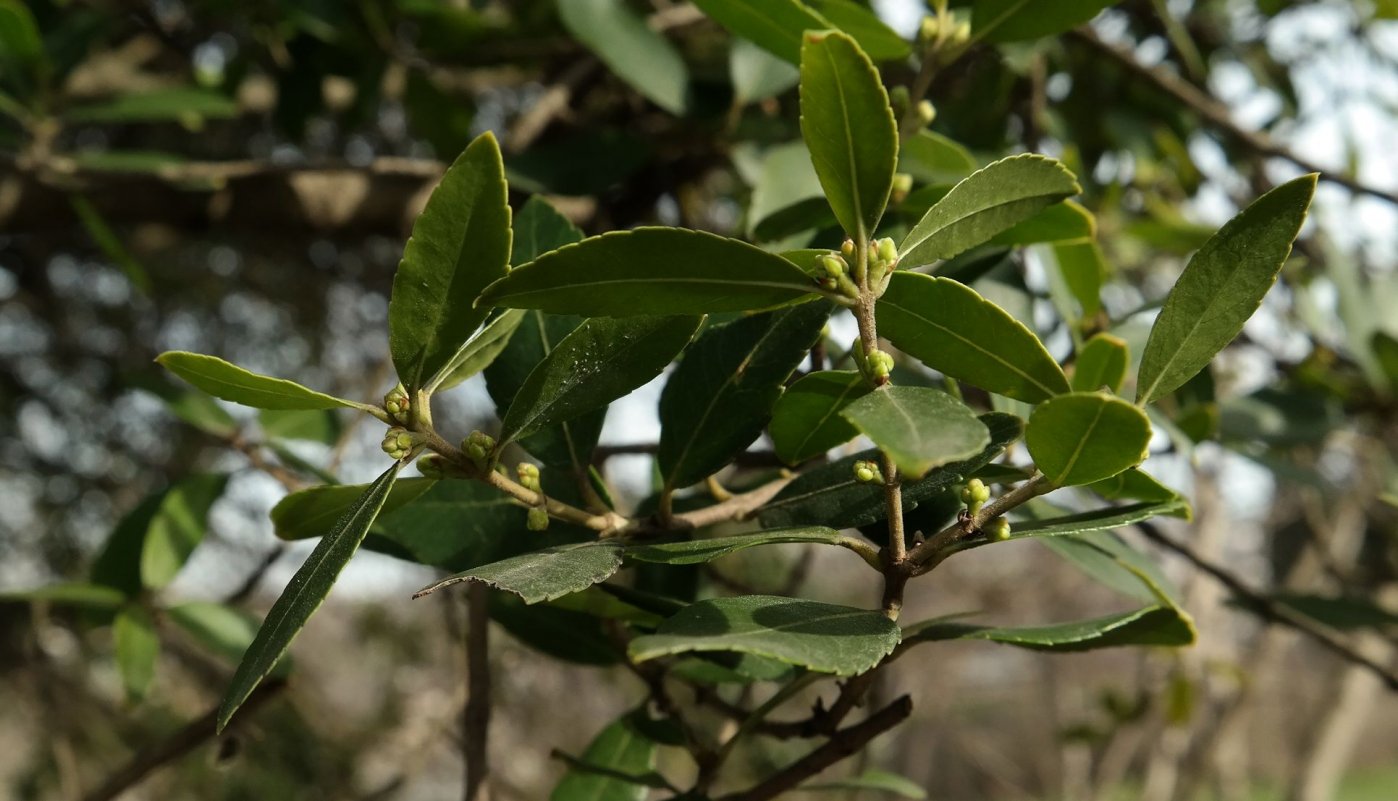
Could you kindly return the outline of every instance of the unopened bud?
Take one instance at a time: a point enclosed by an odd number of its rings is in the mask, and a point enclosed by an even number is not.
[[[929,125],[936,119],[936,110],[932,103],[928,100],[924,99],[919,102],[916,107],[918,119],[923,126]]]
[[[538,532],[545,531],[549,525],[549,516],[547,510],[541,506],[535,506],[528,509],[526,524],[528,530]]]
[[[406,422],[410,406],[410,399],[403,384],[399,383],[385,395],[383,403],[384,409],[391,419],[400,422]]]
[[[940,31],[940,21],[935,15],[928,15],[923,17],[919,26],[918,34],[918,38],[922,43],[930,42],[937,38]]]
[[[887,263],[897,262],[898,254],[897,246],[891,238],[884,238],[877,241],[877,253],[880,260]],[[909,183],[911,182],[911,177],[907,176]],[[897,176],[895,176],[895,186],[897,182]]]
[[[910,94],[907,86],[896,86],[889,90],[890,106],[895,116],[900,118],[905,114],[910,102]]]
[[[496,446],[495,440],[490,436],[479,430],[473,430],[462,442],[461,447],[469,459],[479,468],[485,468]]]
[[[853,468],[853,472],[855,480],[861,483],[871,484],[872,483],[883,483],[884,480],[879,467],[875,462],[867,460],[859,460],[854,463]]]
[[[388,455],[396,460],[401,460],[407,457],[414,449],[425,441],[425,437],[419,433],[410,432],[404,428],[396,426],[390,428],[385,435],[381,443],[381,449]]]
[[[848,272],[848,265],[844,259],[832,254],[820,256],[818,260],[822,268],[829,277],[836,279]]]
[[[843,242],[840,251],[845,260],[853,259],[855,254],[855,245],[852,239],[846,238]]]
[[[1003,517],[999,517],[989,523],[984,532],[988,538],[995,541],[1003,541],[1009,538],[1011,533],[1011,526],[1008,520]]]
[[[974,515],[978,513],[983,505],[990,497],[989,488],[980,479],[972,478],[964,485],[960,492],[960,498],[966,505],[969,514]]]
[[[520,484],[526,488],[536,492],[540,491],[540,472],[537,466],[531,463],[521,462],[516,469],[517,476]]]
[[[893,180],[890,199],[893,204],[901,203],[908,195],[911,191],[913,186],[913,178],[910,174],[904,173],[896,173]]]
[[[950,37],[951,43],[958,45],[964,44],[970,41],[971,35],[971,24],[969,20],[961,20],[956,25]]]
[[[881,350],[876,350],[870,354],[866,358],[871,374],[878,379],[884,379],[888,378],[894,367],[894,359],[890,354]]]

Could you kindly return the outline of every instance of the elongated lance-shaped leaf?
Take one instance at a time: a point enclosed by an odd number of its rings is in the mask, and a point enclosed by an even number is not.
[[[836,32],[807,32],[801,50],[800,104],[802,133],[828,202],[846,233],[857,241],[868,241],[886,208],[897,164],[898,142],[897,125],[877,69],[850,36]]]
[[[35,602],[40,601],[58,605],[114,610],[122,606],[127,600],[127,595],[116,588],[100,584],[80,582],[63,582],[24,590],[15,590],[0,592],[0,603],[9,602]]]
[[[893,273],[887,290],[876,306],[878,331],[898,348],[944,374],[1007,397],[1036,404],[1069,390],[1069,382],[1060,367],[1034,333],[1005,311],[966,286],[951,279],[906,272]]]
[[[1176,389],[1204,368],[1222,348],[1234,339],[1258,307],[1278,276],[1304,221],[1319,176],[1311,174],[1290,181],[1263,195],[1211,237],[1193,256],[1167,298],[1147,341],[1137,378],[1137,404],[1146,404]]]
[[[848,405],[841,413],[893,460],[900,472],[913,480],[921,478],[932,468],[971,457],[982,451],[991,442],[988,430],[969,407],[944,392],[928,388],[896,385],[871,393]]]
[[[473,305],[484,287],[507,273],[511,243],[510,215],[502,157],[493,133],[487,132],[472,142],[445,173],[416,221],[395,275],[389,309],[390,351],[401,381],[410,392],[433,382],[437,373],[447,367],[460,347],[486,318],[491,307]]]
[[[1140,409],[1125,401],[1105,393],[1079,392],[1057,397],[1038,406],[1029,419],[1025,437],[1027,447],[1037,466],[1049,481],[1058,486],[1087,484],[1109,478],[1139,464],[1146,458],[1151,434],[1150,421]]]
[[[338,398],[309,389],[292,381],[270,377],[249,371],[214,356],[180,351],[166,351],[155,360],[173,373],[204,392],[219,398],[255,408],[289,410],[329,409],[339,407],[366,408],[364,404]]]
[[[503,419],[500,440],[504,443],[597,409],[637,388],[656,376],[684,349],[702,321],[701,317],[635,317],[631,318],[591,318],[564,338],[531,373],[514,398]]]
[[[783,597],[752,595],[699,601],[661,623],[655,634],[638,637],[629,646],[630,657],[637,662],[680,653],[731,652],[754,654],[823,673],[845,676],[860,674],[874,667],[899,644],[899,628],[880,612]]]
[[[807,30],[823,30],[833,27],[831,23],[810,8],[795,0],[696,0],[695,4],[708,16],[733,33],[749,40],[771,53],[793,64],[800,64],[803,33]]]
[[[114,651],[119,672],[129,701],[135,702],[143,699],[153,679],[160,646],[159,640],[154,621],[147,610],[134,603],[126,606],[116,615],[113,626]]]
[[[759,436],[788,377],[805,358],[828,319],[833,305],[820,300],[744,318],[704,331],[666,382],[659,408],[662,428],[656,462],[666,487],[672,489],[696,483],[723,467],[729,459]]]
[[[645,562],[676,565],[705,563],[748,548],[765,545],[791,543],[840,544],[843,536],[835,529],[819,526],[773,529],[731,536],[707,538],[667,543],[651,543],[628,546],[625,552],[626,559]]]
[[[1087,22],[1104,9],[1119,0],[1055,0],[1049,4],[1032,0],[975,0],[972,4],[972,29],[974,38],[997,43],[1027,40],[1055,35]]]
[[[1005,540],[982,539],[958,542],[947,549],[946,553],[956,553],[998,543],[1034,538],[1073,536],[1090,532],[1112,530],[1132,525],[1159,516],[1183,517],[1190,507],[1182,498],[1156,502],[1145,502],[1099,509],[1057,517],[1015,522],[1011,530],[1011,536]]]
[[[687,105],[689,76],[685,62],[676,48],[665,36],[653,30],[622,0],[572,0],[557,5],[559,16],[568,31],[629,85],[662,108],[674,114],[683,114]]]
[[[1095,391],[1104,387],[1113,392],[1119,392],[1125,379],[1129,364],[1129,347],[1126,341],[1110,334],[1098,333],[1085,343],[1079,352],[1074,366],[1071,384],[1074,391]]]
[[[712,312],[758,310],[789,302],[818,291],[815,280],[781,257],[740,241],[698,231],[660,227],[645,227],[603,234],[544,254],[487,287],[478,303],[586,316],[691,315]]]
[[[859,432],[839,412],[854,400],[868,394],[873,388],[858,371],[819,371],[805,375],[789,386],[774,406],[769,431],[776,452],[783,461],[794,464],[824,453],[830,449],[855,437]]]
[[[484,370],[505,350],[513,334],[529,313],[525,310],[507,309],[485,324],[480,331],[461,347],[446,366],[440,371],[438,384],[427,387],[432,390],[447,390]]]
[[[1073,175],[1055,159],[1033,154],[1022,154],[997,161],[974,173],[959,183],[930,209],[905,238],[899,249],[901,267],[910,268],[950,258],[985,242],[1044,209],[1082,191]]]
[[[619,543],[612,541],[594,541],[547,548],[467,570],[434,583],[418,591],[413,597],[417,598],[464,581],[476,581],[519,596],[528,604],[555,599],[584,589],[607,579],[621,566],[623,550]]]
[[[832,24],[826,26],[836,28],[850,35],[873,61],[903,60],[911,53],[911,47],[907,40],[887,26],[872,10],[853,0],[805,0],[807,4]]]
[[[1021,627],[988,627],[956,622],[937,622],[909,628],[904,635],[904,642],[915,643],[955,639],[980,639],[1035,650],[1054,652],[1074,652],[1124,646],[1182,646],[1194,643],[1195,633],[1190,620],[1173,607],[1156,606],[1085,620],[1041,626]]]
[[[235,672],[218,712],[218,731],[222,730],[260,682],[275,668],[292,641],[323,601],[344,567],[357,550],[384,504],[402,467],[402,462],[396,462],[372,483],[357,503],[350,508],[323,537],[273,605]]]
[[[157,590],[163,588],[173,579],[205,536],[209,510],[223,493],[227,483],[227,475],[193,475],[173,485],[162,497],[159,508],[149,523],[141,553],[140,571],[143,585],[148,589]]]
[[[645,801],[651,786],[666,787],[665,780],[654,771],[658,744],[637,724],[646,711],[636,710],[613,722],[596,735],[579,759],[569,759],[571,768],[560,780],[549,797],[549,801]]]

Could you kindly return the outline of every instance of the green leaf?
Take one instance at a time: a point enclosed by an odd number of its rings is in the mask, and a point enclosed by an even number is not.
[[[1043,401],[1069,390],[1069,384],[1061,368],[1031,331],[1008,313],[966,286],[951,279],[899,271],[892,275],[887,290],[876,306],[878,331],[901,350],[949,376],[1001,395],[1032,403]]]
[[[1304,220],[1316,187],[1317,174],[1310,174],[1281,185],[1259,198],[1217,232],[1193,256],[1167,298],[1152,329],[1142,357],[1137,380],[1137,403],[1144,405],[1176,389],[1206,366],[1243,328],[1277,278]]]
[[[1039,540],[1042,544],[1098,582],[1128,597],[1154,605],[1165,605],[1180,609],[1179,592],[1163,574],[1157,564],[1144,554],[1128,545],[1112,531],[1102,530],[1071,535],[1049,537]],[[1180,615],[1188,618],[1181,609]]]
[[[413,597],[418,598],[443,588],[466,581],[478,581],[494,588],[518,595],[528,604],[551,600],[585,589],[610,577],[621,566],[623,550],[618,543],[611,541],[595,541],[552,547],[463,571],[420,589]]]
[[[908,478],[916,480],[933,468],[976,455],[990,443],[989,432],[969,407],[941,391],[920,387],[890,385],[851,403],[840,413],[885,452]]]
[[[0,592],[0,602],[43,602],[96,609],[117,609],[127,601],[127,595],[116,588],[100,584],[76,582],[64,582],[30,589]]]
[[[317,392],[291,381],[253,373],[214,356],[180,351],[168,351],[158,356],[156,361],[174,374],[201,390],[218,398],[254,408],[290,410],[325,409],[340,407],[365,408],[364,405]]]
[[[880,792],[911,799],[927,799],[926,791],[910,779],[890,772],[874,769],[869,769],[858,775],[827,782],[803,785],[800,789],[804,792],[842,792],[856,794],[863,792]]]
[[[749,234],[760,239],[781,238],[768,235],[771,228],[818,227],[807,224],[813,219],[831,220],[820,181],[812,165],[810,153],[800,141],[773,146],[764,153],[760,175],[753,186],[747,213]]]
[[[810,8],[794,0],[695,0],[695,4],[708,16],[733,33],[747,39],[792,64],[799,64],[801,60],[802,37],[805,30],[822,30],[832,27],[830,23]]]
[[[550,801],[644,801],[648,795],[649,777],[655,767],[657,744],[638,727],[634,718],[639,713],[629,713],[602,730],[592,741],[575,766],[566,773],[550,794]]]
[[[702,321],[700,317],[645,317],[613,318],[590,318],[566,337],[534,369],[519,390],[503,418],[499,440],[502,444],[566,421],[603,406],[644,384],[659,374],[686,346]]]
[[[1055,35],[1069,30],[1092,19],[1103,9],[1120,0],[1055,0],[1051,3],[1033,2],[1029,0],[974,0],[972,7],[972,26],[974,38],[996,43],[1019,41]]]
[[[805,375],[789,386],[774,406],[769,430],[777,455],[787,464],[795,464],[826,452],[832,448],[854,438],[859,431],[840,414],[849,403],[868,394],[873,389],[858,371],[819,371]]]
[[[1034,538],[1074,536],[1090,532],[1112,530],[1132,525],[1159,516],[1183,516],[1189,509],[1188,504],[1180,498],[1166,501],[1111,507],[1057,517],[1014,522],[1009,540],[992,540],[986,539],[960,542],[948,548],[947,553],[957,553],[1003,542]]]
[[[995,236],[988,244],[998,246],[1020,246],[1041,243],[1081,244],[1093,241],[1096,233],[1096,223],[1093,215],[1080,205],[1070,200],[1052,205]]]
[[[905,60],[911,53],[911,47],[908,42],[882,22],[878,16],[869,9],[849,0],[806,0],[806,4],[831,24],[823,27],[835,27],[850,35],[873,61]]]
[[[536,194],[530,197],[521,207],[513,226],[513,251],[511,255],[511,264],[517,266],[527,263],[551,251],[584,239],[582,231],[552,205]]]
[[[108,224],[96,206],[81,194],[73,193],[68,196],[71,206],[87,233],[109,261],[121,269],[134,289],[144,294],[149,294],[151,290],[151,281],[145,268],[124,244],[119,236]]]
[[[849,528],[868,525],[885,518],[887,510],[882,486],[859,483],[853,478],[854,461],[877,458],[877,450],[868,450],[811,470],[799,476],[758,512],[764,526],[773,528],[812,525],[824,525],[836,528]],[[914,509],[921,503],[947,490],[997,457],[1023,433],[1023,423],[1010,414],[990,413],[979,418],[990,434],[991,442],[983,451],[972,458],[935,469],[920,480],[904,484],[902,492],[904,513]]]
[[[790,543],[813,543],[831,545],[839,545],[843,536],[834,529],[816,526],[782,529],[771,529],[744,534],[666,543],[639,544],[628,546],[625,552],[626,559],[644,562],[674,565],[702,564],[748,548],[771,544]]]
[[[599,235],[545,254],[485,288],[480,303],[517,308],[534,308],[553,313],[592,316],[627,316],[645,314],[692,314],[763,309],[796,300],[818,290],[814,281],[785,259],[742,242],[699,231],[659,227],[644,227]]]
[[[886,207],[896,169],[898,146],[898,128],[878,71],[851,37],[837,32],[807,33],[802,47],[800,91],[801,129],[817,174],[833,211],[845,231],[858,242],[870,239]]]
[[[1398,630],[1398,613],[1383,608],[1370,599],[1354,597],[1331,597],[1293,593],[1278,593],[1266,597],[1296,612],[1340,631],[1352,631],[1367,628],[1381,630]],[[1246,602],[1240,599],[1233,602],[1237,606],[1246,608]]]
[[[1123,646],[1182,646],[1194,643],[1195,633],[1189,620],[1171,606],[1145,608],[1076,622],[1030,627],[983,627],[964,623],[938,622],[925,626],[914,626],[904,633],[905,642],[919,642],[958,639],[981,639],[1034,650],[1064,653]]]
[[[1052,205],[1080,192],[1080,187],[1072,174],[1056,160],[1035,154],[1022,154],[997,161],[967,177],[936,203],[908,234],[899,249],[901,267],[911,268],[950,258],[987,241]]]
[[[629,645],[629,655],[637,662],[674,654],[718,651],[756,654],[818,672],[846,676],[860,674],[874,667],[899,644],[899,628],[880,612],[783,597],[753,595],[700,601],[689,606],[661,624],[655,634],[638,637]]]
[[[259,424],[266,436],[277,439],[287,439],[311,441],[329,445],[334,443],[340,435],[342,428],[333,410],[262,410],[258,415]]]
[[[962,145],[947,137],[929,130],[922,130],[902,144],[899,154],[899,171],[910,174],[917,180],[931,184],[950,183],[961,180],[976,170],[978,165],[973,155]]]
[[[63,115],[68,121],[83,123],[121,123],[167,121],[177,121],[191,128],[197,128],[205,119],[231,119],[239,114],[239,106],[236,100],[219,91],[195,87],[174,87],[128,93],[103,101],[71,107]]]
[[[1372,336],[1369,343],[1373,356],[1389,386],[1390,392],[1398,392],[1398,339],[1382,331],[1376,331]]]
[[[622,656],[618,648],[607,636],[606,623],[602,618],[574,610],[558,608],[550,604],[527,605],[516,596],[494,592],[490,598],[490,616],[511,635],[529,647],[554,658],[577,664],[605,666],[618,663]]]
[[[17,88],[27,93],[35,88],[32,84],[46,66],[46,58],[43,40],[33,16],[25,4],[11,0],[0,0],[0,86],[6,86],[5,80],[18,81],[21,75],[29,82]]]
[[[530,313],[524,310],[508,309],[488,321],[479,332],[461,347],[439,374],[438,383],[428,388],[433,391],[444,391],[452,388],[480,372],[493,363],[507,347],[515,331]]]
[[[218,712],[217,728],[220,732],[256,687],[276,666],[288,649],[292,641],[326,597],[341,571],[353,556],[388,498],[403,463],[397,461],[372,484],[323,537],[271,608],[238,666]]]
[[[154,677],[155,667],[160,648],[159,638],[150,614],[140,606],[128,605],[116,615],[113,626],[113,637],[116,662],[128,700],[133,703],[144,698]]]
[[[1153,477],[1138,468],[1132,468],[1112,477],[1089,485],[1090,489],[1105,498],[1115,500],[1127,499],[1153,503],[1160,503],[1178,501],[1184,504],[1183,510],[1174,513],[1162,512],[1188,520],[1192,518],[1192,511],[1186,501],[1174,490],[1166,486]]]
[[[1129,348],[1126,340],[1100,332],[1086,342],[1078,353],[1071,380],[1072,390],[1082,392],[1095,391],[1105,387],[1113,393],[1119,392],[1124,382],[1129,364]]]
[[[142,572],[142,557],[147,532],[169,488],[150,494],[119,520],[93,564],[91,574],[92,583],[117,589],[127,597],[135,597],[143,591]]]
[[[445,173],[415,223],[394,278],[389,310],[390,351],[401,381],[411,392],[432,382],[437,373],[446,368],[462,344],[485,319],[491,307],[473,305],[482,289],[507,273],[511,244],[510,214],[501,152],[493,134],[488,131],[472,142]]]
[[[560,19],[569,32],[629,85],[662,108],[676,115],[683,114],[687,106],[688,84],[688,70],[678,50],[662,35],[650,29],[644,20],[633,12],[623,0],[571,0],[557,4]]]
[[[788,377],[806,357],[829,317],[833,304],[817,300],[708,328],[686,352],[685,357],[667,381],[658,406],[662,426],[656,462],[667,490],[691,485],[720,470],[734,454],[751,444],[761,433]]]
[[[206,393],[176,388],[162,376],[140,374],[127,379],[130,385],[156,396],[175,417],[200,430],[218,437],[228,438],[238,431],[238,422],[215,400]]]
[[[1101,309],[1100,291],[1107,272],[1105,260],[1099,245],[1095,241],[1075,243],[1067,242],[1055,243],[1053,247],[1054,260],[1065,285],[1081,307],[1084,316],[1095,316]]]
[[[339,520],[372,488],[370,484],[354,485],[327,485],[313,487],[288,494],[275,505],[269,514],[277,537],[292,540],[323,536]],[[410,478],[395,482],[379,511],[381,517],[421,496],[438,482],[424,478]]]
[[[799,71],[789,63],[771,54],[766,50],[745,39],[734,39],[730,45],[729,70],[734,93],[734,104],[743,105],[779,95],[796,85],[799,79]]]
[[[212,474],[191,476],[175,484],[163,495],[158,509],[148,525],[142,550],[140,569],[143,586],[148,589],[157,590],[167,585],[176,575],[205,536],[209,510],[222,494],[227,484],[227,475]]]
[[[220,603],[197,601],[175,605],[164,610],[168,618],[186,632],[203,647],[234,664],[240,661],[255,638],[258,628],[258,621],[246,611]],[[291,659],[283,657],[273,669],[270,675],[283,676],[289,672]]]
[[[1151,434],[1150,421],[1139,408],[1107,394],[1091,392],[1076,392],[1057,397],[1038,406],[1029,419],[1026,431],[1026,445],[1038,468],[1055,486],[1069,486],[1093,483],[1108,478],[1137,465],[1146,458]]]

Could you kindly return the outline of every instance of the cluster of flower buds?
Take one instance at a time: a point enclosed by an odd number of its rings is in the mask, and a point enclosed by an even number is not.
[[[462,441],[461,449],[476,467],[483,470],[487,468],[496,444],[495,440],[490,436],[479,430],[474,430]]]
[[[897,247],[892,238],[885,238],[869,243],[869,285],[881,288],[885,278],[896,269],[899,259]]]
[[[985,535],[990,539],[994,541],[1003,541],[1009,538],[1011,531],[1011,526],[1008,520],[1004,517],[998,517],[987,525],[984,531]]]
[[[875,462],[867,460],[859,460],[854,463],[853,468],[853,472],[855,480],[861,483],[870,484],[880,484],[884,483],[884,478],[879,467]]]
[[[818,262],[824,274],[819,280],[820,285],[828,291],[836,292],[852,300],[856,300],[859,295],[859,289],[851,278],[849,265],[843,256],[832,253],[818,257]]]
[[[918,33],[918,40],[925,45],[939,45],[963,46],[969,42],[971,37],[971,22],[965,19],[957,21],[946,11],[943,3],[936,14],[925,16],[921,22]]]
[[[407,423],[410,406],[410,398],[404,386],[399,383],[385,395],[383,403],[384,409],[392,420],[401,423]]]
[[[415,450],[424,443],[426,438],[422,434],[409,431],[403,427],[395,426],[388,429],[381,443],[382,450],[395,460],[401,460],[406,458]]]
[[[981,479],[971,478],[963,487],[960,492],[960,498],[966,505],[968,515],[973,516],[979,512],[984,503],[988,501],[990,496],[990,489]]]
[[[540,472],[538,467],[532,463],[522,462],[517,465],[516,472],[519,483],[524,487],[535,492],[541,492]]]
[[[547,530],[550,518],[546,508],[542,506],[533,506],[528,509],[526,524],[527,530],[539,532]]]
[[[885,351],[875,349],[872,353],[865,354],[862,341],[856,340],[852,347],[852,354],[856,365],[864,376],[873,384],[880,385],[887,383],[895,364],[893,356]]]

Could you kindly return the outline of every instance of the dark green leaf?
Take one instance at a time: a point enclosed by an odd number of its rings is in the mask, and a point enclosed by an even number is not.
[[[1058,517],[1017,522],[1012,526],[1010,541],[1021,539],[1067,536],[1096,531],[1112,530],[1128,526],[1159,516],[1181,516],[1188,511],[1188,505],[1180,498],[1152,503],[1140,503],[1116,507],[1110,507]],[[996,540],[977,540],[955,544],[948,551],[958,552],[996,543]]]
[[[648,779],[655,769],[656,744],[637,724],[633,717],[640,713],[630,713],[606,727],[595,737],[577,763],[561,780],[550,795],[550,801],[644,801],[648,794]]]
[[[534,369],[516,394],[503,418],[500,439],[504,443],[580,416],[625,395],[658,375],[682,351],[696,331],[702,319],[698,317],[645,317],[611,318],[590,318],[562,340]]]
[[[621,545],[612,541],[594,541],[547,548],[467,570],[436,582],[418,591],[413,597],[417,598],[463,581],[476,581],[519,596],[528,604],[550,600],[585,589],[610,577],[621,566],[623,550]]]
[[[1020,246],[1040,243],[1081,244],[1091,242],[1096,233],[1096,223],[1092,213],[1070,200],[1050,206],[995,236],[989,244],[1000,246]]]
[[[180,351],[166,351],[155,360],[173,373],[204,392],[219,398],[255,408],[290,410],[326,409],[341,407],[364,408],[364,405],[317,392],[294,382],[254,373],[213,356]]]
[[[1125,401],[1103,393],[1077,392],[1054,398],[1038,406],[1030,417],[1026,432],[1026,445],[1037,466],[1054,485],[1061,486],[1087,484],[1106,479],[1138,464],[1146,458],[1151,434],[1150,421],[1140,409]]]
[[[113,626],[113,637],[116,662],[128,700],[134,703],[144,698],[154,676],[155,667],[160,648],[159,638],[152,619],[147,611],[139,606],[128,605],[116,615]]]
[[[897,163],[898,143],[897,126],[879,73],[852,38],[839,32],[806,33],[801,52],[801,130],[823,189],[835,215],[847,233],[858,241],[867,241],[876,228],[887,204]]]
[[[933,131],[922,130],[902,144],[899,155],[899,171],[910,174],[917,180],[932,184],[948,184],[961,180],[975,171],[978,165],[974,157],[963,145]]]
[[[390,350],[401,381],[411,392],[430,383],[439,371],[447,367],[456,352],[488,314],[491,307],[473,305],[482,289],[507,273],[511,245],[510,212],[500,150],[494,136],[489,131],[472,142],[445,173],[415,223],[394,278],[389,311]]]
[[[1398,392],[1398,339],[1382,331],[1376,331],[1370,339],[1370,348],[1377,363],[1383,375],[1387,380],[1390,392]]]
[[[892,275],[887,291],[877,304],[877,321],[880,334],[888,338],[895,346],[940,372],[998,394],[1032,403],[1043,401],[1069,390],[1069,383],[1062,370],[1034,333],[1005,311],[970,288],[951,279],[899,271]]]
[[[908,478],[916,481],[933,468],[976,455],[990,443],[988,431],[969,407],[944,392],[928,388],[891,385],[848,404],[841,414],[885,452]]]
[[[126,594],[115,588],[100,584],[73,582],[65,582],[30,589],[0,592],[0,602],[41,602],[98,609],[117,609],[127,600]]]
[[[911,48],[908,42],[882,22],[874,12],[850,0],[807,0],[807,4],[834,27],[850,35],[873,61],[904,60],[911,54]]]
[[[781,529],[771,529],[745,534],[666,543],[628,545],[624,554],[627,559],[645,562],[676,565],[705,563],[748,548],[771,544],[790,543],[814,543],[832,545],[839,545],[843,536],[833,529],[815,526]]]
[[[152,493],[119,520],[93,565],[91,575],[93,583],[116,589],[128,597],[134,597],[143,591],[142,572],[142,558],[147,532],[161,505],[168,489]]]
[[[288,494],[272,508],[270,515],[276,535],[282,539],[293,540],[323,536],[370,490],[371,484],[354,485],[329,485],[313,487]],[[384,515],[414,500],[433,487],[437,482],[424,478],[410,478],[395,483],[380,510],[380,515]]]
[[[650,29],[644,20],[632,11],[623,0],[570,0],[557,4],[559,15],[564,25],[578,41],[590,50],[625,82],[662,108],[676,115],[685,112],[688,90],[688,71],[679,52],[664,36]]]
[[[218,730],[222,730],[234,714],[256,687],[276,666],[289,647],[292,640],[323,601],[343,568],[354,554],[388,498],[402,463],[397,461],[381,475],[320,541],[271,608],[237,668],[218,712]]]
[[[516,596],[500,593],[492,593],[490,601],[491,617],[514,637],[530,647],[554,658],[577,664],[604,666],[619,663],[622,654],[608,637],[603,619],[586,613],[559,608],[546,604],[526,605]]]
[[[1179,494],[1139,468],[1132,468],[1108,479],[1093,483],[1088,487],[1105,498],[1116,500],[1126,499],[1154,503],[1178,501],[1185,504],[1181,512],[1167,513],[1188,520],[1192,518],[1192,510]]]
[[[1305,217],[1315,190],[1317,175],[1311,174],[1291,181],[1265,194],[1229,222],[1194,255],[1165,301],[1143,352],[1137,383],[1137,403],[1146,404],[1176,389],[1202,369],[1241,331],[1245,322],[1255,312],[1285,262]]]
[[[769,430],[777,455],[788,464],[794,464],[824,453],[836,446],[854,438],[859,431],[839,414],[850,402],[869,393],[873,389],[858,371],[819,371],[804,376],[787,388],[774,407]]]
[[[522,205],[513,225],[513,251],[511,255],[511,264],[517,266],[527,263],[550,251],[581,241],[584,234],[570,220],[544,199],[536,195],[531,197]]]
[[[234,664],[240,661],[255,638],[258,628],[258,621],[244,610],[213,602],[196,602],[181,603],[165,610],[168,617],[201,645]],[[270,675],[283,676],[289,671],[291,659],[283,657],[273,669]]]
[[[865,526],[885,518],[887,512],[883,487],[856,482],[853,473],[854,461],[877,458],[877,451],[870,450],[849,456],[802,474],[760,510],[759,516],[764,526],[773,527],[822,525],[838,528]],[[933,470],[921,480],[903,485],[902,499],[905,512],[915,509],[918,504],[945,491],[998,456],[1023,433],[1023,422],[1012,415],[991,412],[978,418],[990,432],[991,442],[981,453],[969,459]]]
[[[800,64],[803,32],[807,30],[822,30],[832,27],[830,23],[812,10],[795,0],[695,0],[695,4],[708,16],[733,33],[749,40],[792,64]]]
[[[874,667],[899,644],[899,628],[880,612],[781,597],[757,595],[699,601],[663,622],[655,634],[638,637],[631,642],[628,653],[637,662],[674,654],[721,651],[756,654],[823,673],[847,676],[862,673]]]
[[[533,308],[555,313],[591,316],[625,316],[647,314],[694,314],[761,309],[792,301],[816,291],[815,282],[789,262],[746,243],[703,232],[675,228],[645,227],[603,234],[544,254],[486,288],[480,303],[517,308]]]
[[[927,799],[926,791],[908,778],[882,770],[870,769],[858,775],[827,782],[803,785],[800,789],[804,792],[841,792],[855,794],[865,792],[886,793],[904,798],[917,799]]]
[[[332,410],[276,410],[264,409],[258,415],[258,420],[264,434],[270,438],[303,440],[317,442],[324,444],[333,444],[339,437],[342,429],[338,418]]]
[[[1305,616],[1338,630],[1347,631],[1370,628],[1382,631],[1398,629],[1398,613],[1382,608],[1372,600],[1355,597],[1331,597],[1291,593],[1281,593],[1268,596],[1271,600]],[[1234,604],[1245,607],[1246,603],[1240,600]]]
[[[760,435],[788,377],[804,359],[820,335],[833,307],[829,302],[815,301],[748,317],[707,329],[693,344],[667,381],[658,406],[662,426],[656,464],[668,490],[696,483],[722,468],[732,457]]]
[[[103,101],[75,106],[65,112],[64,117],[71,122],[92,123],[121,123],[163,121],[176,121],[192,129],[197,127],[206,119],[229,119],[239,114],[239,106],[236,100],[216,90],[192,87],[172,87],[125,94]]]
[[[1011,42],[1056,35],[1089,21],[1101,11],[1120,0],[1055,0],[1051,3],[1033,2],[1029,0],[974,0],[972,7],[972,25],[975,38],[993,42]]]
[[[1104,387],[1113,392],[1119,392],[1124,382],[1129,364],[1129,350],[1126,340],[1100,332],[1087,341],[1078,353],[1071,380],[1072,390],[1081,392],[1096,391]]]
[[[1100,530],[1040,539],[1042,544],[1098,582],[1128,597],[1154,605],[1164,605],[1180,608],[1179,593],[1153,560],[1129,545],[1112,531]],[[1189,618],[1181,609],[1181,616]]]
[[[517,309],[508,309],[497,315],[483,326],[480,331],[461,347],[439,374],[439,383],[428,388],[434,391],[444,391],[452,388],[480,372],[493,363],[506,348],[515,331],[531,312]]]
[[[0,87],[8,85],[6,81],[25,82],[17,88],[27,92],[36,88],[33,84],[38,76],[46,67],[44,44],[37,25],[32,14],[25,4],[14,0],[0,0]]]
[[[1045,208],[1082,191],[1072,174],[1058,161],[1035,154],[1022,154],[997,161],[971,175],[959,183],[930,209],[906,237],[899,249],[901,267],[910,268],[949,258],[990,240],[998,234],[1031,217]]]
[[[988,628],[969,624],[940,622],[924,627],[913,626],[904,634],[905,642],[917,642],[959,639],[982,639],[1035,650],[1054,652],[1074,652],[1121,646],[1182,646],[1194,643],[1195,633],[1189,620],[1181,615],[1177,609],[1167,606],[1145,608],[1082,621],[1041,626]]]
[[[162,588],[172,580],[204,537],[209,509],[222,494],[227,482],[227,475],[195,475],[176,483],[163,495],[158,509],[148,525],[142,550],[140,571],[144,588],[155,590]]]

